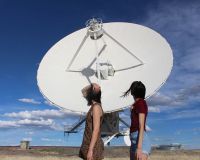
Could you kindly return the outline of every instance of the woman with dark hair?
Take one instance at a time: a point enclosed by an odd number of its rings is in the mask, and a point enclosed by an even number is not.
[[[100,130],[103,119],[103,112],[101,104],[101,89],[99,85],[95,83],[90,84],[92,85],[87,86],[84,88],[82,90],[83,97],[87,100],[88,106],[90,106],[90,108],[88,112],[86,117],[85,128],[82,144],[79,153],[79,157],[85,160],[100,160],[104,158],[103,155],[104,146],[103,142],[101,138],[101,132]]]
[[[123,96],[125,97],[129,95],[131,93],[135,101],[131,108],[131,117],[130,136],[131,143],[130,152],[130,160],[147,160],[149,155],[151,151],[151,146],[150,141],[147,135],[146,130],[146,120],[148,112],[148,107],[146,103],[145,98],[146,89],[144,84],[140,81],[134,81],[131,85],[129,89],[125,92]]]

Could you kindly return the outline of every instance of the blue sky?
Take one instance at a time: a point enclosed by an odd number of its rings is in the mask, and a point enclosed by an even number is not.
[[[16,1],[8,0],[0,0],[0,90],[0,145],[18,145],[21,139],[31,140],[31,145],[80,145],[82,138],[83,127],[80,129],[78,134],[63,137],[63,125],[70,124],[79,120],[79,115],[68,112],[61,112],[57,108],[46,102],[39,91],[37,84],[36,77],[38,66],[42,58],[52,45],[64,37],[73,32],[84,27],[85,22],[92,17],[99,17],[105,22],[129,22],[147,26],[163,35],[170,44],[173,51],[174,59],[174,64],[172,72],[164,86],[159,91],[159,92],[148,100],[149,110],[148,124],[152,130],[150,136],[153,144],[160,144],[181,143],[187,149],[200,148],[200,83],[200,34],[199,30],[200,26],[200,12],[199,14],[200,2],[197,0],[173,0],[169,1],[155,0],[147,1],[143,0],[105,1],[99,0],[87,1],[76,0],[78,1],[50,0],[20,0]],[[129,110],[126,110],[120,114],[123,119],[129,122]],[[123,140],[119,138],[111,141],[111,145],[124,145]]]

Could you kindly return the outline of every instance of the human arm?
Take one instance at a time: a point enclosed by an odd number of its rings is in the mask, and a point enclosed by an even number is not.
[[[143,139],[145,128],[145,122],[146,116],[148,111],[146,103],[144,100],[139,100],[136,107],[136,111],[138,115],[138,141],[137,145],[136,156],[137,160],[142,158],[142,149]]]
[[[136,153],[137,160],[142,158],[142,144],[143,140],[144,128],[145,114],[143,113],[139,113],[139,132],[138,141]]]
[[[92,111],[93,121],[93,129],[91,141],[89,147],[88,153],[87,156],[87,160],[92,160],[93,158],[93,153],[94,147],[98,137],[100,130],[100,119],[102,115],[103,114],[100,106],[98,105],[100,104],[95,104],[93,107]]]

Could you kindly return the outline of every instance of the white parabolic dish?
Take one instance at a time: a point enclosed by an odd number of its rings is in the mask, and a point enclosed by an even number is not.
[[[78,112],[87,112],[89,108],[86,101],[82,96],[81,89],[91,82],[97,82],[97,76],[93,72],[96,68],[95,58],[97,53],[101,52],[99,59],[100,63],[106,63],[108,60],[113,66],[116,71],[113,77],[110,77],[106,80],[101,80],[102,98],[102,105],[105,112],[111,112],[123,109],[133,103],[133,100],[131,96],[124,98],[120,97],[130,86],[133,81],[142,81],[146,87],[146,99],[152,95],[159,89],[169,76],[173,65],[173,58],[172,51],[168,43],[161,35],[149,28],[139,25],[131,23],[114,22],[112,23],[103,23],[103,30],[107,33],[97,40],[92,40],[89,36],[82,45],[77,56],[69,68],[73,71],[71,73],[66,70],[69,65],[87,33],[87,28],[81,29],[65,37],[55,44],[46,54],[40,63],[37,75],[37,79],[39,88],[44,97],[60,108]],[[140,66],[139,58],[144,64]],[[130,54],[130,52],[136,56],[136,58]]]

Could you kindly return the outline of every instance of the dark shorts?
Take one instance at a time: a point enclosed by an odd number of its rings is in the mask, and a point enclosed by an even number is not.
[[[131,143],[130,152],[130,159],[133,160],[134,160],[134,156],[137,148],[138,132],[139,131],[130,133],[130,139]],[[142,149],[142,153],[146,154],[148,156],[151,152],[151,143],[149,138],[146,132],[144,132],[143,136]]]

